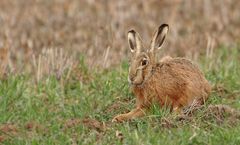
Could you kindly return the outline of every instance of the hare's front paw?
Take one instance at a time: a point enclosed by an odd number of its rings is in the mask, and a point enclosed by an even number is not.
[[[112,122],[122,122],[126,120],[127,120],[127,118],[125,114],[121,114],[116,116],[112,119]]]

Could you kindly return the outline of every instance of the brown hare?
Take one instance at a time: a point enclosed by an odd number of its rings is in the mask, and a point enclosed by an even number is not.
[[[154,34],[151,43],[149,50],[144,48],[143,47],[142,41],[138,33],[131,29],[128,33],[128,41],[131,53],[131,62],[130,64],[128,80],[133,91],[136,97],[136,108],[128,113],[118,115],[112,119],[113,122],[120,122],[131,119],[139,117],[144,115],[146,110],[154,103],[157,103],[161,106],[165,105],[170,106],[172,110],[180,112],[182,108],[192,104],[195,100],[196,101],[203,104],[208,97],[211,90],[211,86],[197,66],[193,64],[190,60],[183,58],[173,58],[169,56],[165,56],[159,62],[156,55],[162,46],[169,28],[168,24],[162,24],[157,30]]]

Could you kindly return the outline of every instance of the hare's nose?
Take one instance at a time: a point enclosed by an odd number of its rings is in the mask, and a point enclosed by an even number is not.
[[[132,81],[134,80],[134,77],[131,77],[129,78],[131,82]]]
[[[129,83],[133,82],[134,80],[134,76],[129,76],[128,79]]]

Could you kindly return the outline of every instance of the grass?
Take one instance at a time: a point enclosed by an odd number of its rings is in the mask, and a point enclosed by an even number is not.
[[[108,144],[217,144],[226,144],[231,145],[240,144],[240,127],[239,118],[233,118],[232,114],[224,116],[219,122],[218,118],[210,115],[206,117],[206,112],[209,104],[223,104],[228,105],[236,109],[240,109],[240,94],[239,90],[240,86],[240,66],[238,65],[240,52],[239,48],[228,50],[223,48],[218,50],[212,58],[201,58],[199,63],[207,78],[215,88],[205,106],[189,118],[179,119],[177,114],[172,113],[166,108],[161,109],[158,105],[154,105],[147,116],[127,122],[116,124],[111,124],[111,119],[116,115],[127,111],[133,108],[135,103],[135,98],[129,89],[127,79],[128,71],[128,64],[124,61],[121,66],[101,71],[97,70],[89,70],[82,59],[77,67],[68,78],[64,76],[60,79],[54,76],[49,76],[36,83],[32,79],[31,75],[26,74],[18,75],[13,74],[6,78],[0,81],[0,143],[5,144]]]

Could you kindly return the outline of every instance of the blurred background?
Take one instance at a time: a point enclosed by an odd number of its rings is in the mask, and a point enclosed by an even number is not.
[[[138,0],[118,0],[114,1],[106,0],[0,0],[0,57],[1,75],[5,75],[9,72],[16,73],[28,72],[37,74],[39,78],[42,73],[56,72],[59,76],[66,69],[72,67],[78,63],[81,55],[85,60],[89,68],[108,68],[118,65],[128,57],[127,31],[133,28],[140,33],[146,46],[148,46],[154,31],[161,23],[168,23],[171,27],[163,50],[161,55],[184,56],[195,59],[202,55],[211,56],[214,50],[223,47],[231,49],[235,48],[240,39],[240,0]]]

